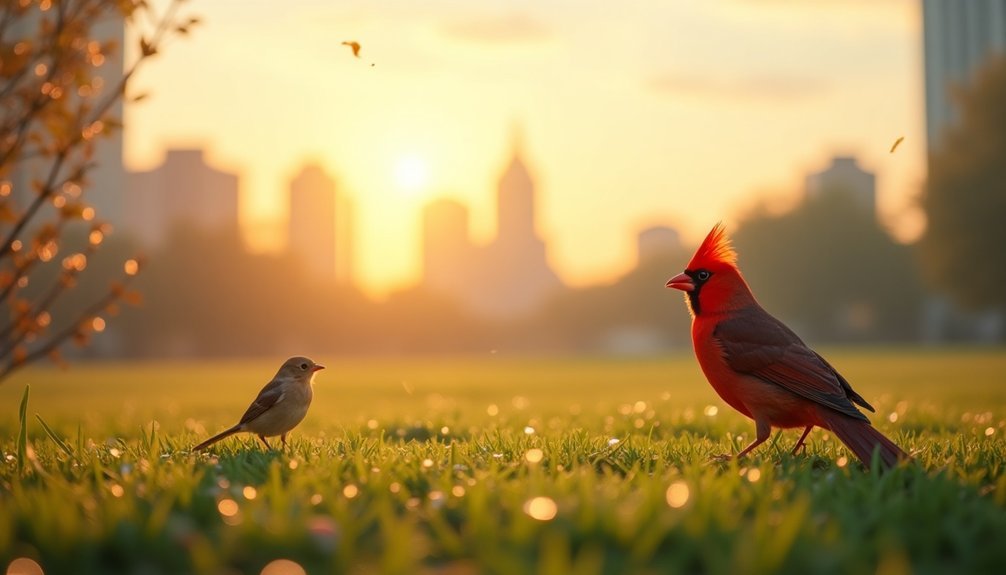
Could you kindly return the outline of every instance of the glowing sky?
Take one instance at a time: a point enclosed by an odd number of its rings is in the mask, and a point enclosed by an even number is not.
[[[914,0],[689,0],[600,2],[532,0],[483,2],[431,1],[214,0],[187,4],[204,22],[190,37],[172,42],[139,77],[137,91],[152,91],[150,99],[127,110],[126,161],[130,169],[147,169],[159,163],[165,147],[202,145],[216,167],[241,172],[242,220],[250,244],[261,249],[281,246],[287,183],[306,161],[321,161],[356,204],[355,279],[371,293],[380,293],[419,276],[419,209],[433,197],[450,196],[469,204],[477,238],[492,235],[494,185],[509,158],[512,126],[519,121],[526,160],[539,185],[538,222],[554,266],[565,281],[578,285],[609,279],[633,265],[636,230],[659,222],[677,226],[689,240],[699,237],[718,219],[729,223],[762,198],[793,199],[808,171],[823,169],[834,154],[854,154],[878,176],[878,199],[884,219],[904,237],[916,233],[919,221],[908,212],[923,175],[924,135],[919,6]],[[344,39],[361,42],[360,58],[354,58]],[[894,155],[887,152],[899,136],[906,137]]]

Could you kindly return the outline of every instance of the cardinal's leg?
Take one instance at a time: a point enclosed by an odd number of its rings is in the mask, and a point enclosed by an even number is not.
[[[735,457],[738,459],[742,458],[755,448],[769,439],[771,432],[771,427],[768,420],[756,419],[756,438]]]
[[[809,434],[813,427],[812,425],[806,427],[803,433],[792,451],[792,455],[797,455],[801,448],[805,449],[805,440]]]

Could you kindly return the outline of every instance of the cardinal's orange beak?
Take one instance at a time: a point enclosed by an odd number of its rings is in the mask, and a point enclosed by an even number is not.
[[[319,364],[315,364],[312,369],[312,372],[316,372],[326,368],[325,367],[325,366]]]
[[[691,277],[684,273],[681,273],[667,281],[664,287],[672,288],[688,292],[695,290],[695,285]]]

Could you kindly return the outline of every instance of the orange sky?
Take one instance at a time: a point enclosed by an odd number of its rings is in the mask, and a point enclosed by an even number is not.
[[[126,162],[131,169],[147,169],[159,163],[165,147],[202,145],[215,166],[241,173],[242,217],[249,243],[262,249],[280,246],[288,181],[306,161],[321,161],[356,204],[355,280],[376,295],[419,276],[419,208],[431,198],[449,195],[470,205],[475,235],[481,239],[493,234],[493,192],[508,157],[513,123],[521,123],[526,159],[539,185],[538,219],[554,267],[566,282],[581,285],[609,279],[633,265],[635,232],[644,225],[663,223],[678,226],[689,240],[698,238],[717,220],[731,221],[763,197],[792,198],[806,172],[823,168],[833,154],[856,154],[863,166],[877,173],[881,213],[903,238],[918,232],[918,218],[908,211],[923,174],[924,136],[919,6],[915,0],[696,0],[611,2],[545,1],[470,2],[217,0],[187,4],[204,22],[190,37],[174,41],[138,78],[136,91],[151,91],[153,97],[127,109]],[[401,181],[411,162],[411,170],[426,171],[426,183]],[[358,60],[341,41],[358,39],[363,48]],[[887,152],[898,136],[906,137],[894,155]]]

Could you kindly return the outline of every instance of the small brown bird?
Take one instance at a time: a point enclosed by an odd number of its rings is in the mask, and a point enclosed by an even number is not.
[[[325,367],[305,357],[298,356],[286,360],[274,377],[260,392],[237,424],[194,447],[194,451],[199,451],[227,437],[240,432],[248,432],[255,433],[267,447],[271,448],[266,438],[279,435],[284,449],[286,445],[286,435],[304,419],[313,398],[313,381],[315,373]]]

